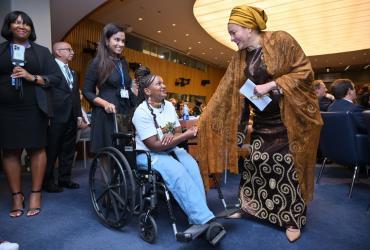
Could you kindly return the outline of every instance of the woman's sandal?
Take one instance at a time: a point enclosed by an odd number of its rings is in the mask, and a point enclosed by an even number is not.
[[[21,195],[22,195],[22,208],[20,208],[14,209],[10,211],[9,216],[12,218],[16,218],[22,216],[24,213],[25,201],[24,194],[20,191],[18,192],[12,193],[12,197],[14,198],[14,196]]]
[[[292,243],[296,241],[300,238],[301,234],[301,233],[300,229],[292,227],[288,227],[287,229],[286,227],[286,237],[287,237],[289,242]]]
[[[37,216],[39,213],[40,215],[41,209],[42,208],[38,207],[36,208],[29,208],[27,212],[27,217]],[[41,191],[42,190],[35,190],[37,191],[32,190],[31,193],[31,194],[34,193],[41,193]],[[40,203],[41,201],[41,194],[40,195]]]

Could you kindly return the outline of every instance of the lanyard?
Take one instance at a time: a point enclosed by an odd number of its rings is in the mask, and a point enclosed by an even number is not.
[[[120,60],[118,63],[118,67],[116,64],[117,63],[114,63],[115,67],[116,68],[118,73],[120,74],[121,82],[122,87],[125,89],[124,80],[124,75],[122,67],[122,64]]]

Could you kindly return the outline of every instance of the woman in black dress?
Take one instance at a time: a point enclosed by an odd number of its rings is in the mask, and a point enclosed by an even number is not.
[[[13,200],[11,217],[18,217],[22,215],[24,210],[24,196],[21,190],[21,165],[20,160],[21,152],[25,148],[31,159],[32,179],[32,185],[27,216],[34,216],[40,212],[41,204],[41,189],[46,163],[46,156],[45,151],[48,121],[48,117],[52,116],[49,104],[49,87],[62,78],[58,74],[58,67],[51,54],[47,48],[34,43],[36,36],[32,20],[26,13],[19,11],[13,11],[6,16],[2,27],[1,34],[7,41],[0,45],[0,147],[3,151],[3,167],[8,180]],[[14,45],[25,49],[23,63],[16,65],[12,61],[15,49]]]
[[[131,89],[131,79],[128,73],[128,66],[126,61],[122,56],[125,40],[125,34],[123,28],[113,24],[107,24],[103,30],[98,49],[97,55],[89,66],[84,81],[83,93],[87,100],[93,105],[91,127],[91,145],[90,152],[97,153],[101,148],[112,145],[112,135],[114,126],[112,113],[117,113],[131,116],[133,112],[133,108],[136,104],[136,98]]]

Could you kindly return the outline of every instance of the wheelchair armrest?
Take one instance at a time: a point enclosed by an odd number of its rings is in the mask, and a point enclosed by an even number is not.
[[[136,155],[143,154],[145,154],[147,157],[148,167],[148,171],[152,171],[151,166],[151,155],[149,151],[143,150],[137,150],[136,148],[135,153],[136,151]]]
[[[134,136],[133,135],[132,133],[122,133],[118,132],[120,133],[113,133],[112,136],[113,139],[122,139],[122,138],[126,139],[130,139]]]

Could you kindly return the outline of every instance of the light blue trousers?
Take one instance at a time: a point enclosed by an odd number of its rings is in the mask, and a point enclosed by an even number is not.
[[[167,187],[188,217],[190,224],[204,224],[216,216],[209,210],[207,205],[204,187],[197,162],[184,149],[176,147],[174,150],[179,161],[173,158],[172,156],[165,152],[151,152],[152,168],[158,171],[161,175]],[[147,158],[145,154],[141,154],[137,156],[137,164],[139,168],[147,168]]]

